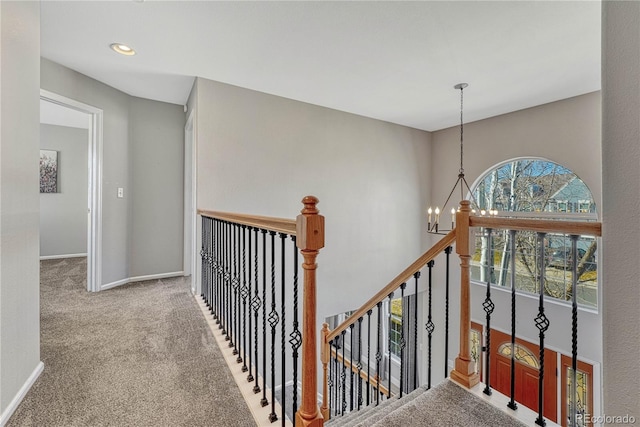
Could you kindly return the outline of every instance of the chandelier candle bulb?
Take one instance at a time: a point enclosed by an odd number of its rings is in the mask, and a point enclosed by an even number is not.
[[[429,207],[427,211],[428,215],[428,229],[430,232],[431,227],[432,213],[433,212],[431,207]]]
[[[436,207],[435,212],[435,231],[438,232],[439,223],[439,219],[440,211],[439,207]]]

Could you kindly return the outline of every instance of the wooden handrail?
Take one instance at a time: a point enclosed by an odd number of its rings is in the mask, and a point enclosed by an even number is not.
[[[206,210],[198,209],[197,213],[202,216],[213,218],[249,226],[277,232],[295,236],[297,232],[295,219],[290,219],[253,215]]]
[[[403,283],[410,279],[414,273],[418,271],[442,252],[455,241],[456,229],[451,231],[409,266],[401,273],[357,310],[347,319],[327,335],[327,343],[339,335],[344,330],[345,330],[358,319],[363,316],[380,302],[384,300]]]
[[[569,221],[530,219],[477,216],[471,215],[469,218],[469,227],[480,227],[496,229],[522,230],[527,231],[581,235],[601,236],[602,226],[601,222]]]
[[[369,377],[369,381],[372,386],[388,397],[390,397],[390,393],[387,387],[386,387],[378,380],[377,375],[373,377]],[[342,362],[343,356],[338,353],[336,349],[332,348],[331,351],[332,355],[338,362]],[[354,373],[358,374],[358,368],[345,358],[344,362]],[[367,380],[367,374],[361,369],[359,374],[361,378]]]

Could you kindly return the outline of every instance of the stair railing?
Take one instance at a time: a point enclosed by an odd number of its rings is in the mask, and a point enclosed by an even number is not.
[[[418,283],[423,267],[433,267],[433,260],[443,252],[448,256],[452,245],[456,239],[455,228],[421,256],[339,325],[330,331],[327,322],[323,325],[321,341],[321,359],[323,370],[323,397],[321,410],[326,421],[332,416],[342,415],[372,404],[378,405],[382,399],[400,395],[405,391],[411,391],[418,387],[417,368],[417,297],[412,298],[413,307],[404,308],[405,301],[404,294],[407,283],[413,282],[414,296],[418,294]],[[383,335],[383,305],[391,306],[394,295],[400,290],[403,320],[399,346],[401,351],[399,376],[403,377],[409,365],[413,367],[410,378],[402,378],[398,386],[394,386],[391,380],[391,355],[387,356],[388,366],[383,365],[384,342],[387,341],[387,354],[391,346],[390,334]],[[405,364],[405,348],[408,340],[415,346],[411,349],[413,357]],[[406,323],[405,315],[407,311],[413,313],[412,321]],[[348,355],[346,337],[349,331],[350,342]],[[434,327],[429,317],[427,329]],[[363,340],[367,347],[366,351],[361,348]],[[391,325],[390,313],[386,313],[389,317],[389,330]],[[382,375],[387,368],[387,375]],[[404,384],[409,384],[408,390]],[[375,357],[371,357],[375,351]]]
[[[263,407],[270,406],[269,422],[274,423],[279,420],[284,427],[287,414],[294,414],[292,421],[294,426],[322,426],[322,417],[317,403],[316,296],[316,258],[324,243],[324,219],[316,207],[319,199],[308,195],[302,201],[304,207],[295,220],[206,210],[197,210],[202,217],[201,278],[201,297],[214,318],[237,362],[247,374],[246,382],[254,382],[253,393],[262,395],[260,403]],[[303,257],[303,289],[302,328],[299,321],[298,253]],[[298,407],[298,363],[302,346],[301,376],[302,388],[301,403]],[[287,373],[293,376],[292,402],[286,401]],[[287,267],[287,251],[292,249],[292,266]],[[279,381],[280,398],[276,399],[275,389]],[[276,413],[275,400],[279,400],[281,413]],[[287,237],[293,241],[293,247],[287,250]],[[276,354],[280,361],[280,366],[276,366]],[[290,351],[286,347],[286,339],[291,346]],[[275,343],[278,335],[281,342]]]

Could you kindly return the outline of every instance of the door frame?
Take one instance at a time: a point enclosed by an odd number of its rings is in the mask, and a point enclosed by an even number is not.
[[[87,248],[87,291],[92,292],[99,292],[102,279],[102,171],[103,143],[103,110],[95,107],[40,88],[40,99],[49,102],[68,108],[89,114],[91,118],[89,126],[88,139],[88,205]]]
[[[196,187],[196,175],[197,171],[196,158],[197,147],[196,128],[196,118],[195,109],[190,111],[186,121],[184,137],[184,233],[183,256],[183,264],[184,276],[191,276],[191,290],[194,295],[198,293],[197,266],[196,254],[197,248]]]

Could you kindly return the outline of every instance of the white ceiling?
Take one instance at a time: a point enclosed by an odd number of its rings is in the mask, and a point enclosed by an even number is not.
[[[41,8],[41,55],[135,96],[184,105],[195,75],[218,81],[425,130],[437,130],[459,123],[459,94],[452,87],[461,81],[470,83],[465,92],[465,121],[473,121],[594,91],[600,90],[600,1],[530,1],[352,2],[283,2],[139,1],[112,2],[90,1],[43,1]],[[132,57],[119,56],[108,48],[114,42],[129,44],[139,53]]]

